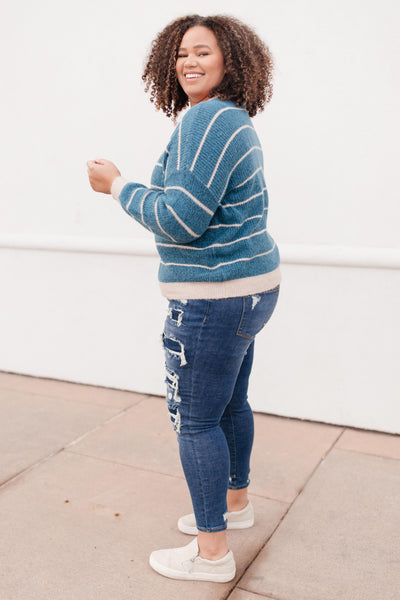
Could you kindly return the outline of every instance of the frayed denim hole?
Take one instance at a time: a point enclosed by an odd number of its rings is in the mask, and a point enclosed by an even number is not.
[[[178,407],[179,405],[175,403],[167,403],[168,405],[168,410],[171,422],[173,423],[174,430],[178,433],[180,433],[180,429],[181,417]]]
[[[166,369],[166,378],[165,380],[167,388],[167,392],[166,397],[168,409],[171,421],[173,423],[174,429],[177,433],[180,433],[181,420],[181,416],[179,411],[179,407],[181,400],[179,393],[179,376],[171,370]]]
[[[172,371],[167,368],[166,371],[166,376],[165,381],[167,388],[167,402],[172,404],[173,403],[179,404],[181,401],[179,394],[179,377],[176,373]]]
[[[170,319],[171,322],[173,323],[178,327],[182,326],[182,321],[184,313],[184,311],[180,309],[171,307],[168,311],[168,315]]]
[[[176,339],[164,336],[164,348],[168,350],[173,353],[179,353],[181,350],[181,343],[177,340]]]
[[[180,366],[184,366],[188,364],[187,363],[185,355],[185,351],[183,343],[176,339],[172,337],[168,337],[164,335],[163,338],[163,343],[165,351],[168,352],[171,357],[180,359]]]

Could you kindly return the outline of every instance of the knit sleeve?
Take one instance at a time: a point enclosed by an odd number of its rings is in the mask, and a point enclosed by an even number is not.
[[[174,132],[168,148],[168,158],[164,167],[164,175],[163,186],[146,187],[137,183],[125,182],[122,188],[117,190],[118,198],[124,210],[132,217],[157,236],[179,243],[189,243],[203,235],[218,207],[229,180],[229,176],[238,154],[237,150],[241,131],[252,126],[247,124],[238,126],[234,121],[221,118],[226,110],[242,110],[232,106],[221,108],[219,103],[214,106],[195,106],[185,116]]]
[[[176,172],[170,172],[165,181],[165,188],[161,190],[130,182],[125,183],[119,195],[119,200],[124,210],[146,228],[161,237],[180,243],[186,243],[194,240],[201,236],[207,228],[212,217],[218,205],[218,201],[208,189],[197,179],[195,175],[186,169]]]

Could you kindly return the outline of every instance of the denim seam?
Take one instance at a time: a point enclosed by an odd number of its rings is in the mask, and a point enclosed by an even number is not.
[[[246,311],[246,299],[244,296],[242,300],[243,304],[242,312],[240,320],[236,333],[236,335],[241,335],[240,332],[239,334],[242,324]]]
[[[208,301],[203,321],[199,329],[196,346],[196,351],[193,356],[192,375],[192,385],[190,401],[189,422],[191,422],[193,401],[194,381],[194,377],[196,360],[198,352],[200,339],[207,317],[209,310],[210,305],[210,301]],[[198,479],[200,484],[203,502],[203,511],[206,522],[207,518],[205,508],[205,494],[200,476],[199,459],[196,444],[194,443],[193,436],[190,436],[191,441],[193,448],[193,453],[196,458],[196,463]]]
[[[236,333],[237,336],[250,340],[253,340],[255,336],[250,336],[240,333],[244,318],[246,314],[246,298],[251,298],[251,296],[246,296],[248,297],[243,297],[243,306],[241,318]]]
[[[232,413],[230,408],[228,404],[230,423],[231,421],[231,426],[233,441],[234,464],[234,471],[235,479],[236,479],[237,464],[236,455],[237,457],[236,450],[236,441],[234,427],[232,416]],[[231,469],[232,471],[232,466]]]

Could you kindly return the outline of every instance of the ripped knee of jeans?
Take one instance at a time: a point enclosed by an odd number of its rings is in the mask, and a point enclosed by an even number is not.
[[[175,430],[178,434],[180,433],[181,423],[181,416],[179,410],[179,406],[181,402],[181,399],[179,395],[179,377],[176,373],[166,368],[166,377],[165,381],[167,386],[167,403],[169,414]]]

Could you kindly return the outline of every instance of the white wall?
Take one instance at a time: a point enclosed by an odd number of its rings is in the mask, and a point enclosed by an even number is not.
[[[145,183],[172,130],[172,124],[149,103],[140,80],[142,66],[152,38],[170,20],[183,13],[181,3],[156,0],[139,12],[128,0],[111,2],[82,0],[65,3],[3,0],[0,27],[1,72],[3,78],[0,159],[2,190],[0,198],[0,369],[154,393],[163,393],[162,355],[159,340],[165,305],[156,284],[157,265],[150,234],[128,218],[111,198],[94,194],[88,186],[85,165],[86,159],[102,155],[115,161],[126,176]],[[277,314],[260,338],[252,386],[252,403],[256,410],[400,433],[398,361],[399,299],[398,170],[399,40],[397,24],[400,8],[394,0],[281,1],[265,1],[248,10],[242,2],[205,1],[200,4],[186,1],[184,13],[230,13],[253,25],[270,46],[276,61],[275,93],[269,108],[254,120],[264,147],[267,182],[270,194],[270,230],[282,249],[284,282]]]

